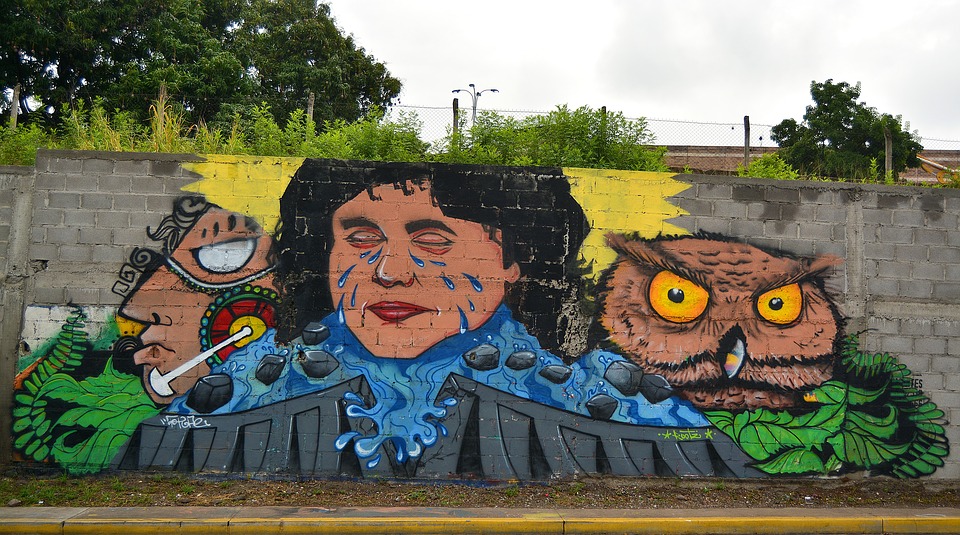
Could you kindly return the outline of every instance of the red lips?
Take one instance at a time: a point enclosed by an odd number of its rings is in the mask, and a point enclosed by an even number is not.
[[[409,303],[392,301],[390,302],[378,302],[365,308],[370,311],[383,320],[387,322],[398,323],[417,315],[428,312],[432,312],[432,310],[421,306]]]

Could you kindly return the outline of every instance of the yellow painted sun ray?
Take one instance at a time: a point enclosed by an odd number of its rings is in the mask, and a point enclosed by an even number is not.
[[[572,194],[582,207],[590,225],[591,230],[584,241],[580,253],[588,269],[584,276],[592,280],[615,260],[617,254],[605,244],[605,235],[610,232],[638,234],[642,238],[653,238],[659,235],[681,235],[690,234],[687,230],[669,223],[669,219],[688,213],[669,201],[669,197],[688,189],[690,185],[675,179],[675,173],[569,168],[564,168],[563,172],[569,179]]]
[[[214,155],[204,155],[205,161],[184,163],[184,168],[200,175],[200,180],[184,186],[182,190],[203,194],[208,201],[226,209],[255,218],[266,232],[273,235],[279,220],[279,200],[294,174],[305,158]]]

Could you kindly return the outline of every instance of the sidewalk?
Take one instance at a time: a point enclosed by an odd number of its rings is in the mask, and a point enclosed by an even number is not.
[[[620,533],[643,534],[843,534],[960,533],[960,508],[911,509],[824,509],[820,508],[756,509],[635,510],[583,509],[413,508],[348,508],[326,509],[318,507],[106,507],[72,508],[16,507],[0,509],[0,534],[205,534],[380,534],[447,534],[464,533],[529,534]]]

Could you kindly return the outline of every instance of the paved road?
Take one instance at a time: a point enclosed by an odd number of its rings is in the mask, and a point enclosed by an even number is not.
[[[929,534],[960,533],[960,508],[905,509],[824,508],[659,510],[443,508],[347,508],[326,509],[319,507],[212,507],[84,508],[18,507],[0,509],[0,534],[72,534],[77,533],[116,534],[212,534],[216,533],[271,534],[408,534],[494,533],[499,534],[576,534],[597,533],[664,534],[876,534],[925,533]]]

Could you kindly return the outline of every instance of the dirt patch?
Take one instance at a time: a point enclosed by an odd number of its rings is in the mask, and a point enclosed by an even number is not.
[[[589,477],[538,484],[500,484],[375,481],[344,481],[314,480],[284,481],[138,473],[92,477],[48,477],[19,475],[0,477],[0,505],[45,506],[308,506],[333,507],[396,506],[558,508],[702,508],[725,507],[960,507],[960,480],[896,480],[884,477],[872,478],[738,480],[706,478],[690,479],[651,478],[637,479]]]

